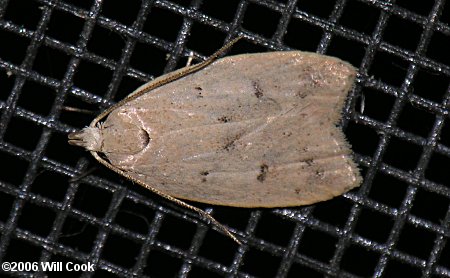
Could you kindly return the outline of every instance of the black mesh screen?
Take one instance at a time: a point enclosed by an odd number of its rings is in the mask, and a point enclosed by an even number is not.
[[[74,272],[73,276],[166,277],[401,277],[450,277],[450,121],[449,116],[450,84],[450,4],[442,0],[413,1],[341,0],[287,0],[273,1],[217,0],[97,1],[7,0],[0,3],[0,262],[55,262],[92,263],[96,271]],[[211,54],[235,35],[244,35],[246,39],[238,43],[228,54],[295,49],[318,52],[338,57],[359,68],[358,79],[344,112],[343,128],[352,146],[364,177],[363,186],[338,198],[311,206],[288,209],[239,209],[196,204],[240,236],[245,244],[240,246],[193,213],[177,206],[131,183],[102,167],[85,151],[67,144],[67,133],[88,125],[96,114],[154,77],[185,65],[191,50],[199,61]],[[1,272],[13,276],[31,276],[32,272]],[[69,107],[95,111],[91,114],[69,111]]]

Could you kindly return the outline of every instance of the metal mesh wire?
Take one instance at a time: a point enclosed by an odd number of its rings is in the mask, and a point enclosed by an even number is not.
[[[449,120],[450,32],[450,4],[444,1],[310,0],[259,1],[229,0],[87,1],[16,0],[0,2],[0,262],[35,262],[57,261],[94,264],[96,272],[76,272],[82,276],[197,277],[319,277],[323,276],[352,277],[368,276],[379,277],[450,277],[450,124]],[[319,52],[342,58],[359,68],[358,81],[344,112],[343,126],[364,176],[362,187],[335,199],[312,206],[289,209],[260,210],[217,207],[197,204],[242,237],[245,245],[239,246],[189,211],[184,210],[132,184],[101,167],[78,180],[71,182],[97,164],[83,150],[67,145],[66,133],[87,125],[94,116],[66,111],[65,106],[99,111],[122,98],[142,83],[185,64],[190,51],[199,59],[205,58],[239,33],[247,38],[230,51],[236,53],[296,49]],[[2,272],[14,276],[32,276],[31,272]]]

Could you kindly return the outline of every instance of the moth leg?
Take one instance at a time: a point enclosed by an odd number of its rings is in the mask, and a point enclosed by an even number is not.
[[[77,112],[83,114],[88,114],[90,115],[95,113],[94,111],[86,109],[83,109],[75,107],[67,106],[63,106],[63,110],[65,111],[72,112]]]
[[[186,67],[189,67],[190,66],[192,62],[194,57],[195,57],[194,54],[194,52],[192,51],[190,51],[186,65]]]
[[[82,172],[83,173],[78,174],[73,177],[69,179],[69,182],[73,183],[81,181],[84,178],[88,176],[94,172],[97,168],[98,167],[93,167],[89,169]]]

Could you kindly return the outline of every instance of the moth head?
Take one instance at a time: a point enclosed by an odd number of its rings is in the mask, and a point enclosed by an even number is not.
[[[69,144],[79,146],[84,148],[90,151],[101,151],[102,143],[103,139],[99,128],[95,127],[86,127],[80,131],[71,133],[68,136],[69,140],[68,142]]]
[[[131,155],[139,152],[149,144],[149,137],[146,131],[135,125],[124,122],[116,122],[116,124],[106,126],[100,125],[97,127],[87,127],[77,132],[70,133],[68,136],[69,140],[69,144],[79,146],[91,151],[101,152],[105,153]]]

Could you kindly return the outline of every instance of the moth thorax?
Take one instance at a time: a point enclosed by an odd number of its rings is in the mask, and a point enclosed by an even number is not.
[[[102,141],[102,152],[106,153],[117,154],[132,155],[137,153],[143,150],[149,143],[150,139],[149,134],[145,130],[138,126],[133,124],[121,122],[117,123],[112,125],[101,129]]]

